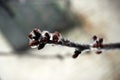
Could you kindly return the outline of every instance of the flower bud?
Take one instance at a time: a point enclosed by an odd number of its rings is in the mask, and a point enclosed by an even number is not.
[[[72,56],[73,58],[77,58],[78,56],[81,52],[82,51],[76,50],[75,50],[74,54]]]

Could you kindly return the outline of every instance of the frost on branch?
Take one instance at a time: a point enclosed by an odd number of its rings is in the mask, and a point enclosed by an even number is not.
[[[38,48],[38,50],[39,50],[45,47],[46,44],[54,44],[58,45],[71,47],[75,48],[75,49],[74,53],[72,57],[75,58],[77,58],[80,53],[86,50],[92,51],[96,51],[97,55],[98,54],[102,53],[103,48],[104,49],[108,50],[106,49],[115,49],[119,48],[120,50],[120,43],[119,43],[103,44],[103,38],[98,38],[97,36],[93,36],[93,43],[89,44],[80,44],[72,42],[69,40],[64,39],[60,33],[56,31],[53,33],[48,32],[50,31],[41,31],[37,28],[36,28],[28,35],[29,41],[30,39],[29,46],[32,48]]]

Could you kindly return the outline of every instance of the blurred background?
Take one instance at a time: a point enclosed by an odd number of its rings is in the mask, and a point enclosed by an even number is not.
[[[27,35],[36,27],[42,30],[47,30],[51,32],[58,31],[66,38],[76,42],[83,43],[90,43],[92,39],[91,39],[94,34],[105,39],[104,43],[111,43],[120,42],[120,36],[119,38],[120,30],[120,8],[120,0],[0,0],[0,80],[120,80],[120,61],[119,57],[120,55],[120,51],[116,50],[104,51],[103,54],[98,55],[93,52],[81,54],[77,59],[72,59],[72,55],[74,51],[74,48],[65,47],[56,45],[52,46],[53,45],[46,45],[44,49],[40,50],[35,49],[31,49],[28,45],[29,41]]]

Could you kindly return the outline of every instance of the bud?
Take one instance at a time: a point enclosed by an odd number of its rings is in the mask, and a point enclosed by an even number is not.
[[[44,43],[40,43],[38,47],[38,50],[42,49],[43,47],[44,49],[45,44]]]
[[[60,33],[56,31],[56,32],[53,33],[53,41],[54,43],[58,42],[60,35]]]
[[[50,39],[50,33],[45,33],[45,36],[48,42]]]
[[[72,56],[73,58],[77,58],[78,56],[81,52],[80,50],[75,50],[74,54]]]
[[[93,37],[94,42],[96,39],[97,41],[97,36],[95,34]]]
[[[36,27],[33,31],[33,32],[35,35],[36,36],[40,36],[41,31],[37,28]]]
[[[39,42],[35,40],[31,42],[30,41],[29,46],[31,46],[38,45],[39,43]]]
[[[31,33],[30,35],[29,33],[28,38],[32,39],[33,37]]]
[[[103,38],[99,38],[99,43],[102,44],[103,42]]]
[[[98,46],[98,44],[96,42],[94,45],[93,43],[93,48],[97,48]]]

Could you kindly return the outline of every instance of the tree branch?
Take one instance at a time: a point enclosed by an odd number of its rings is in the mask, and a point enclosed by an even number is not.
[[[97,54],[103,53],[102,52],[103,49],[107,50],[112,49],[120,49],[120,43],[119,43],[103,44],[103,38],[98,38],[97,36],[93,36],[93,43],[89,44],[81,44],[72,42],[69,40],[64,39],[59,32],[55,31],[57,32],[51,33],[47,31],[42,31],[42,32],[37,28],[35,28],[28,36],[30,41],[29,44],[29,46],[33,47],[31,48],[36,48],[37,46],[38,50],[39,50],[45,47],[46,44],[54,44],[64,46],[71,47],[75,48],[75,49],[74,53],[72,57],[75,58],[77,58],[80,53],[86,50],[93,51],[95,50]]]

